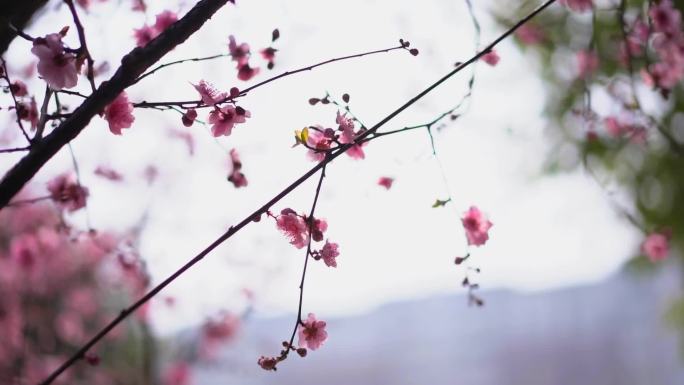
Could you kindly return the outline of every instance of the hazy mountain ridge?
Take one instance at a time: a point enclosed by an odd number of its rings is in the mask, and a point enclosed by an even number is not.
[[[623,272],[602,283],[541,293],[524,294],[507,291],[492,291],[483,293],[487,303],[483,309],[468,308],[463,295],[427,299],[385,305],[365,315],[329,320],[329,339],[319,351],[312,352],[304,359],[293,356],[275,373],[263,372],[255,363],[261,354],[275,354],[292,327],[292,317],[263,320],[254,319],[247,323],[239,340],[226,349],[215,363],[198,367],[195,372],[196,382],[204,385],[238,383],[243,384],[388,384],[553,385],[595,384],[606,385],[684,385],[684,356],[680,355],[676,333],[665,327],[662,317],[669,299],[681,294],[680,277],[669,270],[654,276],[638,276]]]

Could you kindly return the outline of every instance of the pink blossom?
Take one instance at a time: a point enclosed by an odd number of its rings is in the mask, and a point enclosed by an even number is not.
[[[267,47],[259,51],[263,59],[267,61],[271,62],[275,59],[275,54],[277,51],[276,49],[271,47]]]
[[[364,146],[368,143],[366,142],[365,142],[361,144],[355,144],[349,148],[346,152],[347,155],[353,159],[358,160],[366,159],[365,158],[365,154],[362,148]]]
[[[156,15],[155,23],[153,27],[157,34],[159,34],[165,30],[170,26],[176,22],[178,18],[176,13],[168,10]]]
[[[314,218],[313,224],[311,230],[312,234],[312,239],[317,242],[322,241],[324,237],[324,233],[327,229],[328,226],[326,220],[317,218]]]
[[[578,72],[578,77],[583,79],[588,77],[592,74],[598,69],[599,65],[599,61],[598,57],[594,51],[580,50],[582,51],[577,52],[576,56]]]
[[[220,92],[211,84],[201,79],[198,85],[193,84],[193,86],[199,93],[203,103],[207,105],[214,105],[225,100],[228,95],[226,92]]]
[[[299,346],[313,350],[317,349],[327,340],[327,333],[325,329],[326,325],[325,321],[317,320],[313,313],[309,313],[307,318],[299,328],[298,339],[299,337]]]
[[[294,211],[290,209],[284,209],[278,217],[277,216],[276,222],[278,229],[282,231],[290,240],[291,244],[300,249],[306,247],[308,229],[305,220]]]
[[[20,266],[25,269],[30,269],[33,267],[40,252],[39,246],[36,237],[32,234],[24,234],[15,237],[11,240],[10,249],[10,257]]]
[[[339,142],[344,144],[347,143],[352,143],[354,140],[354,125],[353,120],[347,117],[346,115],[342,114],[338,111],[337,113],[336,122],[339,126],[339,130],[341,131]]]
[[[27,95],[28,91],[25,83],[20,80],[16,80],[10,85],[10,89],[13,94],[17,97],[22,97]]]
[[[65,52],[65,47],[62,42],[62,35],[58,33],[49,34],[42,38],[36,38],[33,42],[33,47],[30,51],[39,58],[37,66],[38,72],[53,90],[60,90],[64,88],[71,88],[76,86],[78,79],[78,70],[75,54]]]
[[[236,337],[241,325],[241,319],[232,313],[224,313],[216,317],[206,321],[202,328],[202,343],[201,347],[202,351],[205,355],[211,354],[218,344],[231,341]]]
[[[515,35],[523,44],[530,45],[535,45],[540,43],[544,41],[545,37],[544,33],[541,28],[533,24],[526,23],[516,30]]]
[[[130,128],[135,119],[132,113],[134,107],[129,101],[125,92],[122,92],[104,109],[104,119],[108,122],[110,131],[116,135],[121,135],[124,128]]]
[[[182,122],[185,127],[189,127],[193,125],[197,117],[197,113],[195,109],[193,108],[189,108],[191,109],[186,110],[182,117]]]
[[[560,4],[564,5],[573,11],[578,12],[584,12],[592,9],[593,5],[593,0],[560,0]]]
[[[195,152],[195,140],[191,133],[186,130],[175,129],[171,128],[168,132],[170,137],[181,140],[185,145],[187,149],[190,156],[193,156]]]
[[[248,81],[258,74],[260,71],[260,69],[256,67],[250,67],[249,63],[243,63],[245,64],[240,64],[238,67],[238,74],[237,76],[239,80]]]
[[[136,45],[139,47],[143,47],[156,37],[156,32],[154,28],[147,25],[143,25],[142,27],[134,30],[134,37],[136,41]]]
[[[327,239],[324,247],[320,250],[320,255],[326,265],[330,267],[337,267],[336,258],[339,256],[338,245],[337,243],[330,243]]]
[[[316,129],[310,129],[307,140],[307,145],[315,150],[310,149],[308,153],[308,157],[312,160],[317,161],[322,161],[325,157],[325,151],[330,149],[332,141],[331,137],[334,136],[334,132],[332,129],[327,130],[323,130],[320,126],[317,126]]]
[[[31,128],[36,130],[39,120],[39,115],[35,98],[32,97],[30,102],[27,104],[23,102],[18,102],[17,113],[20,119],[27,121],[31,123]]]
[[[655,232],[648,235],[642,244],[641,248],[643,253],[654,263],[663,260],[668,257],[669,249],[669,241],[668,237],[664,234]]]
[[[222,135],[226,136],[230,135],[235,124],[244,123],[248,117],[251,117],[250,112],[240,107],[234,107],[231,105],[227,105],[221,108],[217,107],[209,113],[208,122],[212,124],[212,132],[213,136],[217,137]]]
[[[484,245],[489,238],[488,231],[493,225],[477,207],[471,206],[469,210],[464,215],[462,218],[462,223],[465,229],[468,244],[478,246]]]
[[[244,187],[248,184],[247,180],[245,176],[241,171],[242,167],[242,163],[239,157],[238,151],[234,148],[230,150],[230,158],[232,170],[228,177],[228,181],[230,181],[237,188]]]
[[[495,50],[492,50],[482,56],[481,58],[483,61],[491,66],[496,66],[500,60],[500,58],[498,54]]]
[[[388,190],[391,188],[394,181],[394,178],[388,177],[380,177],[377,183],[381,186]]]
[[[111,181],[118,182],[123,180],[123,175],[114,169],[108,166],[103,165],[99,165],[94,172],[95,175],[102,177]]]
[[[657,32],[661,32],[667,35],[673,36],[681,33],[681,13],[676,9],[675,9],[671,0],[662,0],[650,7],[649,15],[653,23],[654,28]]]
[[[54,178],[48,183],[47,188],[53,201],[62,208],[70,212],[75,211],[85,206],[88,193],[88,189],[80,185],[73,174],[63,174]]]
[[[276,370],[276,366],[279,361],[276,357],[271,357],[261,356],[258,360],[258,364],[262,369],[270,371],[271,370]]]
[[[247,63],[250,55],[250,46],[246,43],[237,44],[234,35],[229,35],[229,41],[228,45],[230,54],[233,60],[237,62],[239,67]]]
[[[180,361],[173,363],[165,369],[162,375],[162,381],[163,385],[189,385],[191,382],[191,374],[190,367],[187,363]]]

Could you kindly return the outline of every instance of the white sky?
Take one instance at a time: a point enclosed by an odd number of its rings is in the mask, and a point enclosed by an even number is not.
[[[446,198],[444,185],[424,130],[380,139],[366,147],[367,160],[355,162],[345,156],[329,167],[317,213],[329,221],[328,238],[340,244],[339,268],[326,268],[321,262],[310,265],[304,309],[324,318],[363,311],[385,302],[459,291],[464,269],[453,266],[453,258],[464,253],[465,241],[459,217],[471,204],[481,207],[494,223],[487,246],[473,250],[473,261],[484,270],[478,280],[485,289],[505,287],[522,290],[541,290],[599,280],[614,272],[638,248],[638,233],[617,216],[594,181],[580,173],[544,176],[540,170],[550,148],[544,133],[544,86],[537,77],[537,67],[508,41],[498,49],[502,59],[496,68],[478,64],[475,94],[468,114],[435,136],[454,201],[443,209],[430,208],[436,198]],[[352,111],[371,126],[474,52],[472,30],[463,1],[427,1],[351,0],[343,2],[254,0],[223,8],[198,34],[162,61],[226,52],[228,34],[250,43],[254,51],[268,45],[272,28],[280,28],[276,69],[251,81],[333,57],[392,46],[402,37],[422,51],[417,58],[400,51],[331,65],[281,80],[250,94],[240,105],[251,111],[253,117],[217,143],[201,125],[190,127],[198,143],[196,156],[190,158],[182,142],[165,138],[167,127],[184,129],[177,114],[137,110],[135,125],[121,137],[113,137],[97,117],[73,145],[90,194],[90,218],[97,229],[120,228],[136,223],[146,208],[150,216],[142,241],[142,251],[156,283],[311,166],[302,148],[291,149],[293,130],[310,124],[334,125],[334,108],[308,105],[308,97],[350,93]],[[238,310],[244,304],[239,292],[244,286],[256,291],[258,315],[296,310],[303,250],[293,248],[270,220],[249,226],[166,290],[163,295],[176,297],[178,303],[171,311],[159,305],[155,323],[165,332],[192,324],[221,309]],[[205,79],[227,91],[231,86],[246,87],[236,79],[233,65],[227,58],[201,64],[191,63],[160,72],[129,91],[131,100],[188,100],[198,97],[189,83]],[[119,10],[112,4],[95,4],[86,25],[94,58],[115,62],[133,46],[132,29],[143,24],[143,15],[131,15],[125,3]],[[398,117],[385,130],[426,122],[458,101],[465,90],[468,73],[463,73]],[[250,187],[236,191],[227,181],[227,149],[235,147],[241,154]],[[289,207],[308,213],[315,185],[313,179],[273,209]],[[97,164],[106,164],[126,173],[127,182],[118,186],[91,175]],[[69,152],[63,151],[35,179],[40,183],[70,167]],[[55,31],[71,19],[53,14],[27,31],[37,36]],[[475,2],[483,27],[483,44],[502,32],[491,22],[486,4]],[[139,175],[148,163],[155,163],[161,171],[159,182],[149,189]],[[29,45],[21,41],[12,47],[19,62],[30,60]],[[378,176],[395,176],[395,186],[388,192],[376,185]],[[73,223],[84,224],[84,216],[76,215]],[[152,4],[154,16],[162,4]]]

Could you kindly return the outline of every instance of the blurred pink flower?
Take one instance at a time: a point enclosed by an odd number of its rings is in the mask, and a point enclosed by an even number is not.
[[[388,190],[391,188],[394,181],[394,178],[388,177],[380,177],[377,183],[381,186]]]
[[[483,55],[481,58],[483,61],[491,66],[496,66],[500,60],[500,58],[498,54],[495,50],[491,50],[491,51]]]
[[[229,52],[233,60],[237,62],[239,67],[247,63],[250,55],[250,48],[249,44],[245,43],[237,44],[234,36],[230,35],[228,44]]]
[[[653,262],[657,262],[666,259],[668,255],[669,251],[669,241],[668,237],[664,234],[655,232],[648,235],[642,244],[641,248],[643,253]]]
[[[593,5],[593,0],[560,0],[560,4],[564,5],[573,11],[578,12],[584,12],[592,9]]]
[[[80,185],[73,174],[62,174],[53,179],[47,184],[47,188],[50,193],[50,197],[58,206],[71,212],[75,211],[85,206],[88,193],[88,189]]]
[[[489,238],[488,231],[493,225],[477,207],[471,206],[469,210],[464,215],[462,218],[462,223],[465,229],[468,244],[478,246],[484,245]]]
[[[578,72],[578,77],[582,79],[586,78],[593,74],[597,70],[599,66],[599,61],[598,57],[594,51],[582,50],[576,53],[576,57]]]

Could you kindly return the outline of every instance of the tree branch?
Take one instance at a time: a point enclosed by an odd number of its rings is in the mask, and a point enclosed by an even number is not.
[[[91,95],[59,126],[42,140],[33,144],[31,151],[12,168],[7,173],[0,182],[0,209],[4,208],[12,197],[16,195],[21,189],[62,147],[75,138],[88,124],[93,117],[101,111],[129,86],[133,84],[140,75],[176,46],[183,42],[195,32],[221,7],[229,0],[203,0],[198,3],[182,18],[145,46],[136,48],[122,58],[122,64],[110,80],[103,82],[97,90]]]

